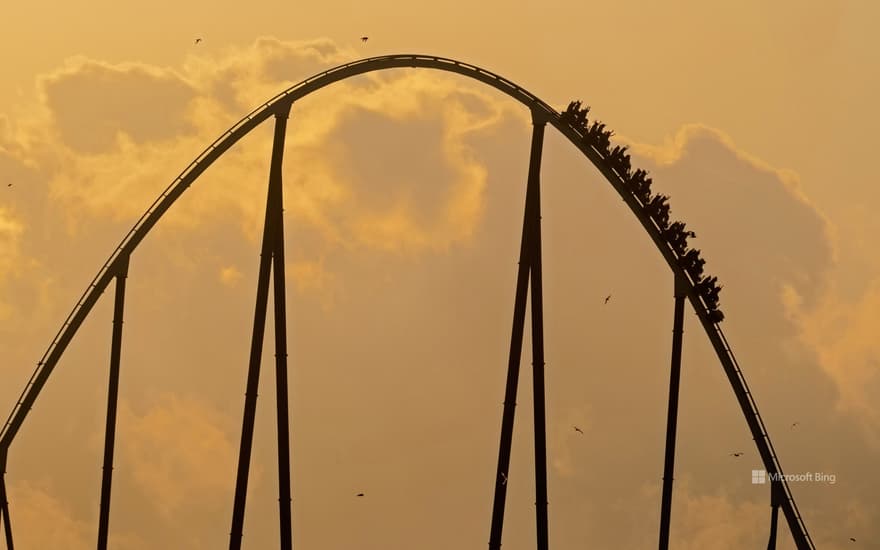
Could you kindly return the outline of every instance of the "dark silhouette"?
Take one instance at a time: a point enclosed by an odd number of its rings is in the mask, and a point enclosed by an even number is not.
[[[573,427],[575,431],[583,435],[584,433],[579,427],[575,426]]]
[[[643,205],[647,205],[650,201],[652,179],[648,177],[646,171],[638,169],[631,177],[628,181],[631,190],[635,196]]]
[[[665,195],[658,194],[651,198],[651,200],[644,207],[645,214],[655,222],[662,232],[667,228],[669,217],[669,206],[667,202],[669,197]]]
[[[571,101],[563,112],[560,113],[560,119],[564,122],[571,124],[574,124],[575,117],[579,110],[581,103],[580,101]]]
[[[368,41],[368,37],[367,36],[363,36],[360,38],[362,42],[366,42]]]
[[[719,295],[721,287],[717,285],[717,279],[713,277],[701,279],[697,286],[703,300],[709,311],[709,317],[713,322],[717,323],[723,320],[724,316],[718,307]]]
[[[713,276],[709,276],[702,279],[696,286],[697,291],[701,294],[705,294],[708,289],[713,288],[717,285],[717,277]]]
[[[547,465],[544,370],[543,300],[541,254],[540,170],[545,126],[568,122],[564,135],[588,155],[633,210],[648,232],[676,275],[674,335],[670,401],[680,352],[681,317],[685,293],[700,299],[691,301],[701,318],[719,322],[724,318],[718,306],[720,288],[715,277],[702,277],[703,262],[698,251],[687,250],[687,238],[695,236],[681,221],[669,226],[668,196],[651,194],[652,181],[644,170],[632,170],[625,146],[611,146],[612,131],[599,121],[588,121],[589,108],[576,100],[561,115],[531,94],[498,75],[459,61],[423,55],[392,55],[362,60],[326,71],[289,88],[237,123],[219,138],[179,176],[139,220],[100,269],[46,350],[0,433],[0,512],[8,541],[12,541],[10,512],[5,487],[6,460],[10,446],[65,350],[110,284],[116,282],[118,317],[114,311],[113,342],[118,342],[122,325],[121,307],[129,257],[167,211],[208,167],[264,121],[275,116],[275,131],[269,173],[269,186],[257,286],[257,298],[251,340],[229,548],[240,549],[253,438],[255,412],[269,293],[274,292],[275,366],[281,549],[291,549],[290,471],[287,387],[286,306],[285,298],[282,163],[286,122],[292,103],[338,79],[343,66],[345,78],[402,66],[437,69],[471,77],[508,94],[531,110],[533,129],[504,401],[489,546],[490,550],[500,550],[512,440],[526,312],[530,309],[535,443],[536,520],[539,550],[548,549]],[[766,469],[782,470],[742,371],[720,327],[705,327],[705,332],[725,372]],[[785,480],[775,483],[780,496],[775,501],[788,521],[793,539],[800,550],[814,548]],[[674,448],[675,407],[670,406],[663,495],[670,494],[673,473],[670,450]],[[105,465],[112,464],[115,425],[113,389],[109,394],[105,440]],[[109,502],[111,475],[106,467],[102,481],[102,511]],[[111,372],[119,367],[115,343],[111,342]],[[669,546],[664,542],[661,525],[661,549]],[[624,181],[622,187],[612,171]]]
[[[791,428],[793,429],[800,424],[799,423],[799,422],[795,422],[791,424]]]
[[[701,279],[703,271],[704,260],[699,257],[700,253],[698,249],[689,249],[684,255],[679,258],[679,264],[689,275],[693,280],[698,281]]]
[[[615,146],[608,157],[608,161],[619,175],[626,180],[630,178],[630,157],[626,153],[627,147]]]
[[[613,134],[613,132],[609,130],[605,130],[605,124],[598,121],[594,121],[584,135],[584,141],[595,148],[604,156],[608,156],[608,149],[610,145],[610,138]],[[586,128],[586,119],[585,122],[585,130]]]
[[[685,231],[686,224],[684,222],[676,221],[671,224],[663,231],[663,235],[672,248],[678,256],[683,256],[687,249],[687,239],[692,238],[696,236],[693,231]]]
[[[610,139],[613,135],[613,131],[607,130],[600,133],[597,140],[597,145],[600,150],[607,155],[608,149],[610,145]]]
[[[561,113],[560,118],[565,122],[577,128],[582,133],[586,132],[587,120],[587,115],[591,107],[587,106],[582,108],[582,102],[578,100],[570,102],[566,110]]]
[[[705,303],[710,310],[715,310],[717,307],[721,288],[715,284],[714,277],[710,277],[711,283],[701,287],[701,294]],[[703,285],[702,281],[699,285]]]
[[[722,311],[717,309],[713,309],[708,312],[708,316],[711,321],[716,324],[722,322],[724,319],[724,315]]]
[[[661,499],[661,504],[659,538],[659,549],[668,550],[670,532],[675,456],[680,379],[686,286],[683,280],[676,277],[674,285],[674,302],[672,351],[667,414],[667,421]]]
[[[202,38],[196,38],[194,42],[194,44],[198,44],[202,42]]]
[[[128,256],[125,260],[120,266],[116,275],[116,287],[111,342],[110,374],[108,388],[108,402],[105,429],[105,440],[101,496],[99,512],[99,529],[97,546],[99,550],[107,550],[110,504],[110,496],[112,481],[112,465],[115,442],[116,419],[118,395],[122,333],[124,309],[125,286],[128,270]]]
[[[283,207],[282,163],[290,103],[273,112],[275,118],[274,137],[270,165],[267,201],[258,275],[256,303],[247,376],[240,448],[233,505],[232,527],[230,537],[230,550],[240,550],[242,541],[246,495],[248,484],[262,352],[268,302],[270,275],[273,281],[275,344],[276,414],[278,450],[279,506],[281,548],[292,549],[291,493],[290,488],[289,426],[287,363],[286,293],[285,278]]]

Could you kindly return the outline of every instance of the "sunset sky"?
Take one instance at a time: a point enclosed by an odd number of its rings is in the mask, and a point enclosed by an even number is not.
[[[880,183],[874,170],[880,113],[879,5],[865,1],[813,2],[743,0],[724,7],[696,1],[646,2],[393,2],[152,2],[141,7],[107,0],[73,3],[37,1],[3,5],[3,73],[0,88],[0,415],[10,411],[44,350],[99,267],[150,203],[202,150],[253,108],[304,78],[348,61],[382,54],[421,53],[461,59],[506,77],[559,109],[579,98],[631,149],[633,166],[650,170],[656,191],[671,195],[672,215],[698,234],[693,241],[722,285],[723,328],[744,372],[786,473],[822,473],[836,480],[790,483],[812,539],[822,549],[876,548],[880,533],[880,258],[871,236],[880,234]],[[288,125],[284,175],[295,547],[340,550],[486,548],[489,532],[531,132],[528,110],[497,91],[460,76],[422,69],[394,69],[338,82],[294,104]],[[127,299],[109,546],[120,549],[219,548],[228,544],[272,134],[271,122],[260,126],[219,160],[182,196],[131,257]],[[642,549],[657,545],[670,362],[673,279],[659,253],[614,190],[568,141],[549,129],[541,171],[550,535],[551,548]],[[11,447],[6,478],[17,549],[93,548],[96,540],[112,311],[112,286],[72,342]],[[762,548],[770,527],[769,486],[750,483],[761,462],[729,384],[695,315],[686,311],[671,537],[674,549]],[[274,339],[267,329],[243,547],[276,548],[278,526],[274,394]],[[504,533],[504,550],[535,547],[531,340],[526,328]],[[795,548],[780,516],[780,548]]]

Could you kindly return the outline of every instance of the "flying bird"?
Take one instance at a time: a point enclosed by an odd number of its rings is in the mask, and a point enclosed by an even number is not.
[[[367,42],[368,38],[368,36],[363,36],[360,38],[362,42]]]
[[[7,186],[8,187],[12,187],[13,185],[12,183],[8,183]]]
[[[202,40],[202,38],[196,38],[194,42],[194,44],[199,44]]]
[[[799,422],[795,422],[791,424],[791,427],[792,429],[799,425]]]
[[[507,481],[507,477],[506,473],[502,472],[501,473],[502,481],[502,485],[506,485]]]
[[[731,456],[738,457],[743,455],[745,453],[741,452],[734,452],[736,453],[732,453],[728,456]]]
[[[607,295],[604,301],[605,305],[606,304],[608,303],[611,297],[611,295]]]
[[[575,431],[581,433],[583,435],[584,433],[579,427],[575,426],[573,427]]]
[[[856,542],[856,539],[851,537],[850,538],[849,540],[852,542]]]
[[[362,493],[357,493],[356,497],[364,497],[365,495],[365,494],[361,492]]]

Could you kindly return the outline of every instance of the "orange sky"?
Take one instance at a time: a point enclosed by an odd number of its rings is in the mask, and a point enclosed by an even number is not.
[[[725,10],[685,1],[584,7],[577,3],[456,3],[419,7],[380,2],[299,6],[263,1],[240,5],[156,2],[143,11],[108,1],[60,7],[36,2],[4,8],[10,28],[0,38],[5,58],[0,114],[0,404],[10,409],[39,357],[89,280],[148,204],[201,150],[256,105],[303,78],[351,59],[388,53],[427,53],[457,58],[502,74],[558,108],[579,97],[634,151],[633,164],[651,171],[658,191],[671,195],[672,214],[694,229],[709,272],[720,277],[726,330],[787,472],[834,473],[837,482],[791,484],[814,541],[822,548],[852,548],[848,539],[880,540],[880,484],[873,468],[880,456],[879,259],[868,237],[880,229],[868,206],[879,197],[871,165],[880,91],[873,29],[880,7],[862,1],[807,7],[789,0],[768,5],[750,0]],[[459,76],[400,69],[338,83],[294,105],[285,152],[285,184],[295,545],[332,549],[463,548],[487,543],[529,145],[529,120],[519,104]],[[127,300],[111,533],[113,548],[212,548],[227,545],[271,137],[267,124],[232,149],[186,193],[133,255]],[[557,134],[548,131],[542,171],[551,546],[638,549],[656,545],[669,366],[672,279],[655,249],[599,173]],[[21,548],[91,548],[96,538],[111,303],[105,295],[65,355],[11,449],[7,479],[17,540]],[[767,539],[768,491],[749,482],[760,461],[718,361],[691,312],[687,313],[672,535],[676,548],[753,548]],[[272,338],[267,335],[244,542],[248,549],[277,545]],[[529,350],[523,356],[504,548],[533,548],[535,526]]]

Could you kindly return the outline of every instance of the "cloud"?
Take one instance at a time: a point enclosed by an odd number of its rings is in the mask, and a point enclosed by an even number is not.
[[[880,317],[875,313],[880,302],[880,279],[876,279],[855,299],[845,296],[836,278],[839,272],[836,249],[840,236],[834,224],[804,193],[796,173],[777,169],[737,148],[730,138],[717,130],[698,125],[687,125],[662,147],[633,144],[634,151],[651,159],[665,180],[718,182],[725,186],[724,195],[711,196],[710,186],[691,187],[680,195],[671,187],[673,211],[683,205],[687,212],[685,221],[697,220],[696,232],[719,241],[735,238],[741,254],[724,256],[722,268],[731,273],[742,269],[733,262],[752,269],[751,282],[737,286],[760,292],[761,299],[769,300],[782,314],[774,314],[778,328],[770,332],[808,351],[834,383],[839,393],[836,406],[852,415],[864,428],[875,446],[880,446],[880,407],[874,397],[880,392],[880,347],[873,336],[880,325]],[[710,250],[703,250],[711,272],[714,266]],[[701,170],[677,169],[696,162],[703,166]],[[749,167],[750,173],[747,178],[737,165]],[[721,294],[723,302],[726,295],[737,290],[731,287]],[[770,319],[765,317],[764,331]],[[727,236],[719,231],[724,226]]]
[[[876,448],[880,448],[880,409],[876,397],[880,392],[880,346],[876,337],[880,322],[880,279],[875,279],[857,301],[845,300],[832,289],[823,298],[822,302],[814,307],[807,307],[795,289],[786,287],[785,305],[793,322],[801,329],[800,341],[817,355],[821,364],[837,384],[840,391],[839,407],[855,416],[866,430],[871,442]]]
[[[97,537],[97,508],[94,509],[94,517],[83,518],[79,516],[73,507],[52,495],[55,492],[51,486],[24,481],[13,484],[9,489],[10,513],[13,520],[13,536],[17,548],[51,549],[60,548],[75,550],[93,548]],[[122,530],[117,526],[110,529],[108,546],[125,550],[144,550],[150,548],[140,536]]]
[[[239,269],[234,266],[229,266],[221,269],[219,276],[222,283],[227,286],[234,287],[242,279],[243,275]]]
[[[389,251],[440,249],[468,239],[480,217],[486,172],[467,143],[470,136],[495,126],[509,111],[491,96],[457,80],[420,71],[395,71],[390,75],[369,75],[334,85],[295,106],[289,124],[285,174],[288,211],[304,222],[300,227],[323,233],[327,245],[364,246]],[[189,161],[248,110],[298,80],[350,57],[328,41],[288,42],[263,37],[247,48],[230,50],[218,58],[191,58],[181,71],[135,63],[113,64],[79,57],[39,80],[42,100],[27,131],[26,157],[41,168],[52,199],[66,206],[72,229],[86,222],[83,214],[116,221],[135,219]],[[271,145],[270,121],[227,153],[187,194],[197,193],[199,198],[178,203],[163,223],[185,228],[237,220],[252,239],[262,227],[264,191]],[[394,147],[371,141],[369,136],[390,130]],[[341,156],[354,160],[346,165],[338,162]],[[398,170],[381,169],[395,163]]]
[[[724,489],[711,493],[693,493],[686,479],[676,483],[673,500],[675,507],[671,530],[671,537],[676,547],[686,550],[726,550],[732,548],[756,548],[767,542],[769,519],[769,505],[766,498],[755,500],[727,494]],[[781,530],[785,530],[784,518],[780,516]]]
[[[670,194],[674,217],[683,211],[682,219],[694,224],[698,237],[706,236],[723,242],[732,241],[741,252],[725,259],[728,264],[738,262],[744,266],[757,267],[755,278],[766,277],[773,288],[775,302],[779,304],[783,284],[794,284],[809,303],[815,302],[827,283],[828,272],[835,260],[833,225],[824,213],[804,195],[795,173],[775,168],[736,147],[730,138],[718,130],[701,125],[685,125],[663,146],[633,145],[634,152],[650,160],[665,184],[661,191]],[[708,217],[722,216],[709,224]],[[688,182],[685,189],[679,182]]]
[[[72,550],[87,549],[93,546],[94,526],[76,517],[68,506],[51,496],[51,490],[46,488],[33,485],[27,482],[21,482],[9,487],[10,513],[13,519],[13,533],[17,547],[26,548],[66,548]]]
[[[119,425],[124,428],[125,438],[120,440],[124,467],[130,470],[136,484],[166,520],[176,519],[181,508],[194,502],[206,503],[215,502],[220,496],[227,497],[230,477],[235,470],[236,449],[221,427],[226,424],[217,411],[198,398],[180,397],[168,394],[142,414],[137,414],[124,401],[121,405]]]
[[[223,108],[236,112],[247,112],[266,99],[273,96],[290,85],[332,67],[355,59],[354,53],[343,51],[333,42],[328,39],[320,39],[300,41],[283,41],[273,37],[259,37],[247,48],[230,48],[215,56],[207,55],[191,56],[184,65],[184,71],[198,82],[203,95],[219,101]]]
[[[26,256],[22,248],[22,240],[25,230],[25,223],[8,207],[0,206],[0,321],[6,321],[11,318],[18,305],[11,290],[14,288],[13,284],[20,282],[25,275],[32,275],[36,263]]]
[[[344,289],[341,282],[337,280],[337,275],[329,271],[325,265],[326,261],[323,257],[316,261],[306,260],[295,261],[286,265],[286,275],[294,281],[297,292],[301,295],[317,298],[325,311],[331,309]]]
[[[41,78],[39,84],[46,106],[50,112],[61,143],[78,153],[98,153],[113,149],[120,135],[125,135],[135,142],[159,141],[192,133],[193,129],[186,116],[189,103],[195,96],[195,90],[185,79],[171,70],[135,63],[111,64],[82,57],[68,60],[65,67]]]
[[[0,281],[7,277],[14,274],[17,270],[18,259],[21,253],[20,248],[20,239],[24,229],[23,224],[12,213],[8,208],[0,207]]]

